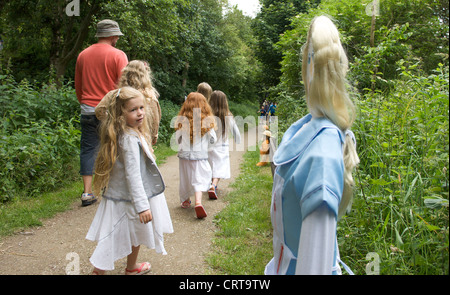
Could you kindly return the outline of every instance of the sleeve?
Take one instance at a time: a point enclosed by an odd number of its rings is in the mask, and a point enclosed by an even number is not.
[[[125,181],[129,191],[131,200],[135,207],[137,213],[140,213],[149,209],[150,209],[149,203],[147,197],[142,180],[141,173],[140,148],[138,143],[137,138],[126,136],[122,142],[122,148],[125,171]]]
[[[215,129],[211,129],[208,133],[209,137],[209,144],[211,145],[217,142],[217,136],[215,131],[213,130]]]
[[[240,132],[238,127],[234,119],[232,117],[231,119],[232,129],[232,133],[234,140],[236,144],[240,144],[241,138]]]
[[[126,67],[128,63],[128,59],[126,54],[122,51],[119,52],[116,62],[117,68],[117,72],[116,83],[118,83],[122,74],[122,70]]]
[[[299,192],[301,210],[303,219],[304,219],[312,212],[324,203],[327,204],[331,211],[337,216],[339,204],[341,199],[344,183],[344,168],[341,143],[338,137],[331,131],[327,131],[328,133],[315,140],[314,144],[310,145],[302,160],[304,165],[299,165],[297,169],[304,170],[301,172],[307,171],[303,178],[298,180],[296,191]]]
[[[334,262],[334,253],[336,237],[336,221],[335,214],[324,204],[323,204],[306,217],[302,223],[297,259],[296,272],[297,275],[331,275]]]

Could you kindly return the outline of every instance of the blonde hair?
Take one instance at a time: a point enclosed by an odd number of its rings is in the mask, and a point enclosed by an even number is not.
[[[159,122],[161,118],[159,102],[158,103],[159,93],[153,86],[153,78],[151,69],[147,62],[139,60],[131,60],[123,70],[118,84],[119,88],[127,86],[137,89],[142,93],[147,101],[146,114],[150,130],[152,137],[157,137],[159,126]]]
[[[222,136],[225,136],[226,132],[227,132],[226,127],[227,126],[226,121],[226,117],[228,116],[232,116],[232,114],[229,109],[227,97],[225,93],[221,91],[217,90],[212,92],[211,97],[209,102],[214,115],[221,121],[217,120],[216,123],[218,126],[220,122],[221,124],[221,130]]]
[[[111,171],[119,155],[118,145],[119,137],[129,130],[124,115],[125,105],[132,99],[144,96],[141,92],[131,87],[124,87],[108,92],[102,100],[102,105],[95,110],[97,118],[99,118],[100,122],[99,130],[100,144],[98,155],[95,162],[95,175],[93,185],[94,195],[99,196],[102,190],[107,188]],[[139,131],[149,145],[150,143],[148,122],[144,119],[142,126],[139,127]]]
[[[129,86],[134,88],[142,92],[145,97],[154,98],[152,97],[159,98],[159,94],[157,90],[153,86],[153,79],[152,72],[147,62],[139,60],[134,60],[129,62],[127,66],[123,70],[118,84],[118,88]]]
[[[185,101],[182,106],[174,125],[175,130],[180,130],[188,127],[191,129],[185,131],[190,134],[190,142],[193,143],[194,135],[197,130],[193,129],[198,125],[194,123],[194,109],[200,109],[201,115],[201,134],[202,138],[207,132],[216,127],[215,122],[214,116],[212,110],[205,97],[201,93],[195,92],[191,92],[187,97]]]
[[[353,168],[360,162],[356,150],[356,144],[351,132],[348,132],[354,121],[355,117],[355,107],[353,103],[350,99],[347,90],[348,84],[346,79],[346,75],[348,70],[348,60],[341,43],[339,33],[337,28],[329,18],[325,16],[320,16],[313,19],[310,26],[307,37],[307,42],[303,48],[302,73],[302,77],[305,85],[307,105],[309,110],[314,117],[326,117],[331,121],[346,134],[345,142],[343,147],[344,171],[344,189],[342,198],[340,203],[338,216],[339,218],[351,208],[354,182],[352,175]]]
[[[213,91],[211,86],[207,83],[205,82],[203,82],[199,84],[197,88],[197,92],[202,94],[206,99],[209,104],[211,96],[211,95]]]

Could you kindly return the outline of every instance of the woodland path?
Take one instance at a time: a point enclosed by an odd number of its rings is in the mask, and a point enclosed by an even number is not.
[[[167,158],[166,162],[159,167],[166,184],[165,194],[171,216],[174,229],[174,234],[165,234],[164,239],[167,255],[158,254],[153,250],[142,246],[140,252],[138,261],[149,261],[152,265],[151,275],[200,275],[208,273],[208,268],[205,258],[210,250],[211,242],[217,228],[213,222],[214,216],[224,208],[226,204],[222,197],[232,190],[229,186],[239,174],[243,156],[248,147],[256,145],[256,128],[252,128],[241,137],[245,148],[234,148],[230,151],[231,173],[231,179],[219,181],[218,190],[219,200],[209,200],[207,193],[203,194],[203,204],[208,214],[207,218],[200,220],[196,218],[193,206],[189,209],[181,209],[178,192],[179,176],[178,159],[176,155]],[[96,247],[96,243],[84,239],[92,221],[99,203],[86,207],[81,207],[81,202],[77,201],[73,204],[71,209],[43,222],[43,226],[30,228],[16,234],[0,239],[0,275],[66,275],[66,267],[70,271],[74,270],[73,266],[79,258],[79,274],[84,275],[90,274],[93,268],[89,261],[90,256]],[[126,266],[126,257],[115,262],[115,269],[106,274],[123,274]],[[234,143],[230,139],[230,146]]]

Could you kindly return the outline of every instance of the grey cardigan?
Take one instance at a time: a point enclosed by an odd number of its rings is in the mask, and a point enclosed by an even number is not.
[[[152,156],[144,148],[139,136],[135,131],[130,130],[121,136],[119,140],[118,157],[111,172],[108,186],[103,196],[104,198],[116,201],[131,202],[136,210],[136,214],[150,209],[148,199],[164,192],[165,186],[162,176]]]
[[[212,144],[213,144],[217,141],[217,137],[214,129],[212,129],[201,137],[200,140],[196,140],[194,144],[190,143],[190,134],[180,129],[176,131],[176,141],[179,145],[178,150],[178,157],[182,159],[193,160],[208,160],[208,150]]]

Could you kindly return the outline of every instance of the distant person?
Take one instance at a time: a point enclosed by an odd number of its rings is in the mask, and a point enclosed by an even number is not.
[[[340,260],[337,239],[337,222],[349,209],[351,204],[353,185],[352,171],[359,161],[354,135],[350,130],[355,117],[355,108],[347,92],[346,76],[348,68],[348,59],[342,46],[337,28],[328,17],[320,16],[312,20],[303,50],[302,69],[302,76],[306,92],[306,102],[310,113],[290,126],[285,133],[273,159],[277,167],[274,175],[271,212],[273,228],[273,258],[266,267],[265,274],[291,275],[296,274],[311,274],[322,275],[341,274],[340,262],[350,275],[352,271]]]
[[[77,98],[80,103],[81,109],[81,132],[80,155],[80,174],[83,178],[84,190],[81,196],[82,206],[87,206],[95,202],[97,198],[92,192],[93,169],[97,153],[99,143],[98,128],[99,122],[95,115],[95,108],[104,96],[110,91],[115,89],[121,75],[122,69],[128,64],[128,58],[124,52],[115,48],[119,37],[123,35],[116,21],[109,20],[102,20],[97,25],[97,32],[95,36],[98,38],[98,42],[92,45],[80,53],[77,59],[75,74],[75,86]]]
[[[150,151],[151,141],[148,122],[145,118],[145,100],[141,92],[131,87],[124,87],[109,92],[102,101],[103,107],[100,116],[101,121],[100,130],[101,144],[95,166],[96,175],[93,182],[94,194],[99,195],[103,191],[102,198],[85,239],[98,242],[97,246],[90,259],[94,267],[93,274],[100,275],[109,270],[113,270],[115,261],[127,256],[125,274],[130,275],[142,274],[150,271],[151,266],[149,262],[138,263],[137,259],[141,244],[159,253],[166,254],[162,234],[174,232],[164,193],[165,185],[161,174]]]
[[[203,95],[197,92],[192,92],[187,97],[179,113],[174,127],[176,131],[176,141],[179,146],[178,154],[179,162],[179,194],[182,208],[186,209],[191,207],[190,197],[193,193],[195,197],[195,210],[197,218],[201,219],[208,216],[202,204],[202,193],[207,192],[211,184],[212,171],[208,159],[208,149],[209,145],[214,144],[217,139],[215,131],[215,120],[210,106]]]
[[[263,117],[264,119],[265,117],[265,110],[263,105],[261,105],[261,107],[259,111],[258,112],[258,113],[262,120]]]
[[[270,117],[269,118],[269,122],[272,122],[273,121],[272,117],[274,117],[276,112],[277,104],[275,103],[271,103],[271,104],[269,108]]]
[[[208,158],[212,171],[212,183],[208,193],[210,199],[217,199],[217,186],[221,178],[222,179],[228,179],[231,177],[230,168],[229,145],[228,135],[232,133],[234,140],[238,145],[240,142],[240,131],[229,109],[227,97],[224,92],[215,90],[211,95],[210,102],[211,108],[216,119],[216,124],[218,128],[217,137],[217,142],[210,146],[208,153]]]
[[[213,91],[212,87],[207,83],[205,82],[203,82],[199,84],[197,88],[197,92],[201,93],[206,99],[209,104],[211,96],[211,95]]]

